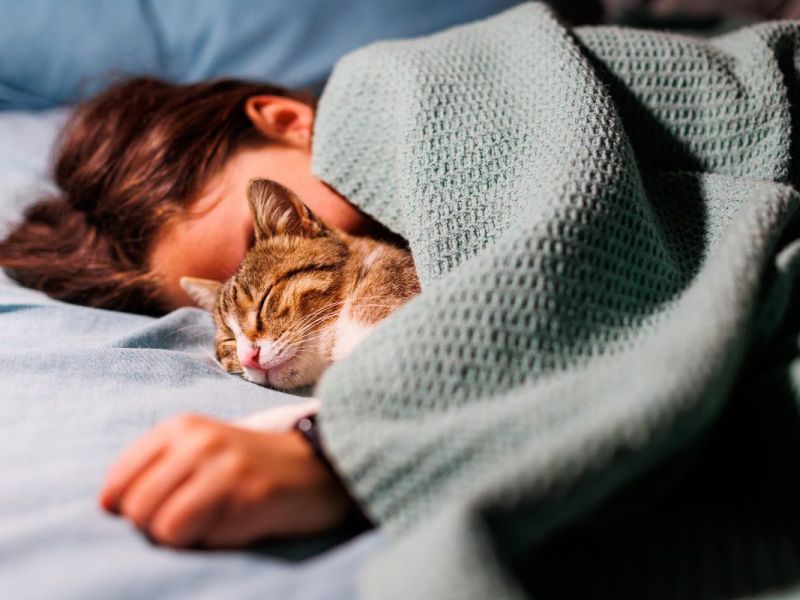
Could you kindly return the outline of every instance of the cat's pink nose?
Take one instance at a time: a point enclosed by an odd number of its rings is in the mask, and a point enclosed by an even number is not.
[[[258,361],[259,359],[260,347],[256,346],[246,350],[245,354],[242,358],[241,363],[245,366],[253,368],[261,368]]]

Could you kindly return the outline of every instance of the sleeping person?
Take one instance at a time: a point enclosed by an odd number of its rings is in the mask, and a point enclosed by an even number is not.
[[[383,228],[310,173],[310,157],[314,109],[313,99],[266,84],[230,81],[180,86],[152,79],[136,79],[117,84],[77,108],[63,131],[53,173],[61,195],[43,200],[29,209],[25,219],[0,246],[0,263],[22,284],[43,290],[53,297],[90,306],[156,315],[194,303],[180,285],[182,276],[225,282],[236,270],[257,236],[246,194],[249,181],[262,176],[296,191],[324,223],[344,232],[382,236]],[[353,504],[342,487],[298,431],[264,434],[197,417],[180,417],[154,430],[128,451],[111,471],[101,499],[103,506],[125,515],[156,540],[169,545],[240,545],[264,536],[312,533],[339,524]],[[235,522],[212,518],[222,502],[237,507]]]
[[[360,509],[394,536],[404,535],[363,581],[373,598],[517,597],[557,582],[559,597],[646,597],[649,581],[724,581],[720,588],[752,590],[781,570],[768,562],[763,547],[795,516],[797,499],[781,485],[792,463],[785,452],[770,457],[770,468],[754,489],[764,510],[750,513],[753,498],[741,492],[749,463],[731,458],[746,437],[755,447],[781,448],[754,424],[778,421],[776,403],[750,401],[766,365],[788,377],[794,372],[774,341],[797,332],[797,22],[765,24],[711,40],[618,28],[569,29],[544,4],[530,3],[480,22],[424,38],[371,45],[340,60],[319,103],[267,85],[231,81],[185,86],[144,79],[123,82],[81,105],[65,128],[55,166],[59,195],[39,202],[0,246],[0,263],[21,283],[82,305],[157,314],[194,302],[211,308],[225,302],[217,349],[232,371],[246,363],[259,383],[292,382],[281,370],[288,347],[245,345],[308,299],[304,319],[333,307],[320,300],[346,278],[353,287],[381,261],[371,250],[357,250],[359,235],[372,237],[406,276],[408,264],[390,248],[398,236],[408,244],[419,283],[325,371],[314,393],[320,400],[320,439],[294,428],[266,433],[199,416],[180,416],[153,429],[129,448],[111,470],[101,495],[103,507],[124,515],[157,541],[172,546],[240,547],[262,537],[312,534],[337,526]],[[305,237],[245,260],[238,285],[181,288],[181,278],[227,282],[248,254],[273,235]],[[752,580],[706,549],[733,548]],[[590,550],[547,561],[553,540]],[[272,253],[301,251],[292,266],[269,263]],[[274,269],[271,285],[252,281],[253,271]],[[309,248],[309,236],[323,233],[326,251]]]

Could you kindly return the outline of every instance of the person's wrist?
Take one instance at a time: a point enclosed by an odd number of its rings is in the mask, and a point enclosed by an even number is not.
[[[291,432],[301,439],[307,448],[332,475],[349,499],[350,508],[343,526],[356,531],[361,531],[375,527],[357,500],[349,491],[328,458],[322,445],[321,438],[315,414],[299,419]]]

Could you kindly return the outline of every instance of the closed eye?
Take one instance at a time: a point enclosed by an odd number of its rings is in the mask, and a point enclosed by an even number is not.
[[[268,288],[261,298],[256,314],[261,315],[263,311],[264,307],[269,296],[274,288],[274,285]]]
[[[337,265],[310,265],[291,270],[282,275],[266,290],[259,303],[256,315],[257,314],[261,315],[268,299],[274,288],[277,284],[296,277],[302,275],[315,272],[328,272],[337,270]]]

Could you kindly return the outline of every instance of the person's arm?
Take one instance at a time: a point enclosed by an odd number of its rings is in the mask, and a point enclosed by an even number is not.
[[[239,547],[264,537],[281,537],[314,534],[341,525],[357,507],[340,481],[299,431],[268,432],[256,431],[195,415],[186,415],[171,419],[151,430],[126,450],[109,472],[100,496],[102,508],[126,517],[157,542],[174,547],[204,546],[209,547]]]
[[[235,422],[237,426],[260,431],[271,432],[290,431],[299,420],[305,417],[315,416],[319,412],[320,404],[319,400],[315,398],[308,398],[307,400],[273,407],[248,416]]]

